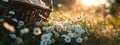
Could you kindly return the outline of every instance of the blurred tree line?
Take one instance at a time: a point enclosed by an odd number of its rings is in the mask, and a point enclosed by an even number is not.
[[[67,6],[65,7],[71,8],[71,6],[75,4],[76,0],[51,0],[53,1],[53,5],[54,9],[59,9],[58,5],[61,4],[63,5],[61,6]],[[49,0],[41,0],[43,1],[48,5],[49,4]]]

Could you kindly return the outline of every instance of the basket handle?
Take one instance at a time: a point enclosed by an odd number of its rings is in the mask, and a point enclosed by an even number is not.
[[[53,1],[51,0],[49,0],[49,8],[52,9],[53,7]]]

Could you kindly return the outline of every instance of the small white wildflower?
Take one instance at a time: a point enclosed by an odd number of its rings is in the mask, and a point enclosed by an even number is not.
[[[9,0],[1,0],[4,2],[9,2]]]
[[[66,38],[64,39],[66,43],[67,43],[71,42],[71,38],[68,36],[64,34],[63,33],[62,37]]]
[[[82,38],[78,38],[75,40],[79,43],[82,43],[83,39]]]
[[[56,24],[56,29],[59,33],[60,32],[63,30],[63,25],[62,24],[58,24],[57,26]]]
[[[62,37],[67,37],[67,35],[63,34]]]
[[[48,34],[43,34],[41,37],[42,40],[49,41],[52,35],[52,33],[46,33]]]
[[[54,30],[54,27],[53,26],[49,26],[49,30],[52,30],[50,31]]]
[[[1,17],[0,22],[4,22],[4,18],[2,18]]]
[[[65,26],[69,26],[73,23],[70,21],[66,21],[65,24]]]
[[[54,33],[56,37],[59,37],[61,35],[59,33],[53,30],[52,32]]]
[[[52,44],[56,43],[55,42],[55,39],[52,39]]]
[[[14,34],[9,34],[9,36],[13,39],[17,38],[16,37],[16,35]]]
[[[41,38],[41,40],[48,41],[50,40],[50,36],[45,34],[43,34]]]
[[[20,32],[21,34],[25,34],[29,32],[29,29],[27,28],[23,28],[25,29],[21,29]]]
[[[43,24],[44,26],[48,24],[46,22],[42,22],[42,26]]]
[[[10,15],[8,15],[7,18],[12,18],[12,16]]]
[[[64,39],[66,43],[67,43],[71,42],[71,38],[67,36],[68,37],[64,37],[66,38]]]
[[[37,27],[33,29],[34,36],[35,35],[40,35],[41,33],[41,32],[40,28],[37,28]]]
[[[48,23],[51,25],[53,25],[55,23],[52,21]]]
[[[19,26],[23,26],[24,25],[24,21],[19,21],[18,24]]]
[[[19,21],[15,18],[12,18],[12,21],[17,22]]]
[[[9,11],[9,15],[10,14],[14,15],[16,13],[13,11]]]
[[[52,36],[52,33],[48,33],[49,36]]]
[[[87,35],[86,37],[85,35],[84,40],[87,41],[88,39]]]
[[[52,42],[52,40],[50,40],[49,39],[48,44],[51,44]]]
[[[20,44],[23,42],[22,38],[18,37],[17,36],[16,41],[19,45]]]
[[[47,45],[48,42],[43,40],[41,42],[40,40],[40,45]]]
[[[47,27],[42,27],[42,30],[45,31],[47,30]]]
[[[74,33],[68,33],[68,36],[72,38],[76,37],[76,34]]]
[[[35,23],[37,24],[35,25],[40,26],[40,22],[39,21]]]

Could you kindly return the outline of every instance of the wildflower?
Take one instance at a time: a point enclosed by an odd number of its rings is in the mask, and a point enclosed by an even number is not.
[[[67,26],[71,26],[69,25],[73,23],[70,21],[66,21],[65,24]]]
[[[19,37],[17,37],[16,40],[17,43],[20,44],[24,41]]]
[[[56,24],[56,29],[59,33],[62,29],[63,31],[63,25],[61,24],[57,25]]]
[[[48,44],[51,44],[52,42],[52,40],[50,40],[49,39]]]
[[[40,28],[34,28],[33,31],[34,29],[33,33],[36,35],[40,35],[41,33],[41,32]]]
[[[75,40],[79,43],[82,43],[83,39],[82,38],[78,38]]]
[[[52,21],[48,23],[51,25],[53,25],[55,23]]]
[[[19,21],[18,24],[19,26],[23,26],[24,25],[24,21]]]
[[[63,34],[62,37],[67,37],[67,35]]]
[[[9,0],[1,0],[4,2],[9,2]]]
[[[46,33],[48,34],[43,34],[41,37],[41,39],[45,41],[49,41],[52,35],[52,33]]]
[[[13,39],[17,38],[16,37],[16,35],[14,34],[9,34],[9,36]]]
[[[12,18],[12,16],[10,15],[8,15],[7,18]]]
[[[66,38],[64,39],[66,43],[67,43],[71,42],[71,38],[67,36],[68,37],[64,37]]]
[[[85,35],[84,40],[87,41],[88,39],[87,35],[86,37]]]
[[[42,26],[43,24],[44,26],[48,24],[46,22],[42,22]]]
[[[1,17],[0,22],[3,22],[4,20],[4,18],[2,18]]]
[[[46,31],[47,29],[47,27],[42,27],[42,30]]]
[[[39,21],[35,23],[37,24],[35,25],[40,26],[40,22]]]
[[[40,45],[47,45],[47,42],[43,40],[40,42]]]
[[[3,25],[5,28],[11,32],[15,32],[15,30],[14,26],[11,25],[6,22],[4,22]]]
[[[52,32],[54,33],[56,37],[59,37],[61,35],[59,33],[53,30]]]
[[[50,31],[54,30],[54,27],[52,26],[47,27],[50,29],[48,30],[52,30]]]
[[[52,40],[52,44],[56,43],[55,42],[55,39],[50,39]]]
[[[17,22],[19,21],[15,18],[12,18],[12,21]]]
[[[41,45],[43,44],[48,45],[46,44],[51,44],[52,42],[51,38],[52,34],[53,33],[46,33],[48,34],[43,34],[41,37]]]
[[[9,11],[9,15],[10,14],[14,15],[16,13],[13,11]]]
[[[68,33],[68,36],[72,38],[76,37],[76,34],[74,33]]]
[[[29,29],[27,28],[23,28],[25,29],[21,29],[20,32],[21,34],[25,34],[29,32]]]
[[[64,39],[66,43],[67,43],[71,42],[71,38],[68,36],[64,34],[63,33],[62,37],[66,38]]]

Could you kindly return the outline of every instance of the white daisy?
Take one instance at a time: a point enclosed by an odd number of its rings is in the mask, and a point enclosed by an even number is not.
[[[15,18],[12,18],[12,21],[17,22],[19,21]]]
[[[61,35],[59,33],[53,30],[52,32],[54,33],[56,37],[59,37]]]
[[[13,16],[9,15],[8,14],[7,18],[11,18]]]
[[[13,11],[9,11],[9,15],[10,14],[14,15],[16,13]]]
[[[49,24],[52,25],[55,23],[52,21],[50,21]]]
[[[24,21],[19,21],[18,24],[19,26],[23,26],[24,25]]]
[[[78,38],[75,40],[79,43],[82,43],[83,39],[82,38]]]
[[[43,40],[41,42],[40,40],[40,45],[47,45],[48,42]]]
[[[17,38],[16,37],[16,35],[14,34],[9,34],[9,36],[13,39]]]
[[[40,26],[40,22],[39,21],[35,23],[37,24],[35,25]]]
[[[51,44],[52,42],[52,40],[48,40],[48,44]]]
[[[71,42],[71,38],[68,36],[64,34],[63,33],[62,37],[66,38],[64,39],[66,43],[67,43]]]
[[[60,37],[66,37],[68,36],[64,34]]]
[[[67,36],[68,37],[64,37],[66,38],[64,39],[66,43],[67,43],[71,42],[71,38]]]
[[[87,35],[86,37],[85,35],[84,40],[87,41],[88,39]]]
[[[75,38],[76,37],[76,33],[68,33],[68,36],[71,38]]]
[[[0,22],[3,22],[4,20],[4,18],[0,18]]]
[[[52,33],[46,33],[48,34],[43,34],[41,37],[41,39],[45,41],[49,41],[51,39]]]
[[[55,39],[50,39],[52,40],[52,44],[56,43],[55,42]]]
[[[20,32],[21,34],[25,34],[29,32],[29,29],[27,28],[23,28],[25,29],[21,29]]]
[[[56,24],[56,30],[59,32],[61,32],[64,28],[62,24],[58,24],[57,26]]]
[[[42,30],[45,31],[47,30],[47,27],[42,27]]]
[[[48,24],[46,22],[42,22],[42,26],[43,24],[44,26]]]
[[[40,28],[37,27],[33,29],[33,34],[36,35],[40,35],[41,33],[41,32]]]
[[[16,41],[19,45],[20,44],[23,42],[22,38],[18,37],[17,36]]]

